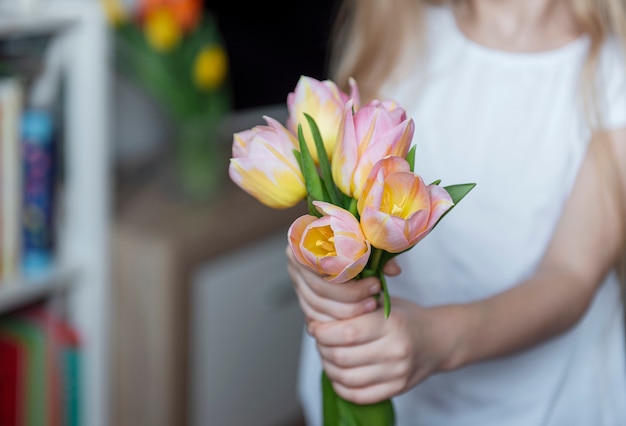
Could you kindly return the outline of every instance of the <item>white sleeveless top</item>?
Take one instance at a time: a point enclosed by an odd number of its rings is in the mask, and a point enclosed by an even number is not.
[[[478,185],[420,244],[398,258],[403,273],[388,281],[391,293],[424,306],[471,302],[502,292],[532,275],[547,246],[576,177],[591,136],[579,100],[579,78],[589,42],[583,37],[559,49],[538,53],[511,53],[490,49],[470,41],[459,30],[449,8],[430,8],[427,15],[427,53],[420,65],[413,65],[411,78],[388,83],[384,97],[397,100],[415,120],[416,170],[427,183],[441,178],[443,185],[472,182]],[[455,371],[435,375],[394,400],[398,426],[603,426],[626,425],[626,382],[624,329],[618,279],[612,273],[601,287],[583,318],[571,330],[538,346],[518,354],[471,365]],[[608,40],[602,50],[600,65],[602,128],[626,128],[626,69],[617,43]],[[320,364],[313,340],[304,334],[299,389],[309,426],[321,425]]]

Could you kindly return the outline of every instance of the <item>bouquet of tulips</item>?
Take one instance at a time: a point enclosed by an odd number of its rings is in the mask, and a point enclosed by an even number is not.
[[[396,102],[375,100],[361,106],[356,81],[350,80],[351,95],[342,92],[331,80],[320,81],[303,75],[287,98],[289,117],[286,126],[269,117],[264,117],[267,126],[257,126],[234,135],[229,171],[231,179],[245,191],[267,206],[278,209],[291,207],[307,198],[309,213],[296,219],[288,230],[288,242],[297,260],[303,265],[324,277],[328,282],[340,284],[355,279],[376,276],[380,279],[385,319],[389,316],[391,305],[383,269],[386,262],[415,245],[427,235],[446,214],[473,188],[475,184],[464,184],[442,187],[439,180],[427,186],[414,171],[415,147],[411,148],[415,123]],[[322,373],[324,426],[355,425],[394,425],[394,411],[390,400],[370,405],[357,405],[344,400],[335,393],[328,378]]]

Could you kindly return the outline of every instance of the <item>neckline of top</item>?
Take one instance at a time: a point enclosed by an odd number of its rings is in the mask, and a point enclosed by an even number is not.
[[[562,46],[548,50],[529,52],[524,52],[510,51],[489,47],[471,39],[461,30],[456,19],[454,12],[451,7],[443,6],[448,24],[451,28],[455,38],[464,46],[470,50],[484,57],[496,60],[521,63],[542,63],[569,57],[576,56],[586,51],[589,45],[589,37],[585,34],[578,37]]]

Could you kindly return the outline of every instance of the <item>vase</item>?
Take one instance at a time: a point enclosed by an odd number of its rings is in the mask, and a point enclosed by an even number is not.
[[[218,119],[211,117],[202,117],[178,122],[176,128],[175,152],[176,160],[176,174],[179,190],[184,199],[196,203],[210,202],[218,195],[221,187],[227,175],[228,155],[226,148],[226,144],[222,143],[218,136]]]

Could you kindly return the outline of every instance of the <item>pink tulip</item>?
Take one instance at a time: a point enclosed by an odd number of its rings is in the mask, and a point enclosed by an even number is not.
[[[323,216],[319,219],[311,215],[305,215],[295,220],[288,232],[289,244],[297,260],[332,283],[341,283],[351,280],[363,270],[368,261],[371,249],[370,244],[365,238],[361,230],[359,223],[351,213],[341,208],[329,203],[315,201],[313,203]]]
[[[297,128],[300,123],[308,147],[315,162],[319,161],[313,137],[304,113],[310,115],[315,121],[318,127],[327,153],[330,159],[334,150],[342,114],[346,102],[351,98],[357,107],[359,103],[359,95],[357,86],[354,80],[350,78],[351,94],[347,95],[338,88],[335,83],[329,80],[320,81],[310,77],[301,76],[293,92],[288,94],[287,101],[289,115],[287,126],[297,137]]]
[[[306,196],[306,190],[302,173],[293,151],[297,146],[297,141],[289,131],[274,119],[268,117],[264,117],[268,125],[255,127],[235,134],[232,147],[232,156],[229,167],[229,174],[231,178],[238,186],[264,204],[270,207],[280,209],[294,206]]]
[[[453,201],[445,189],[437,185],[425,185],[422,178],[411,172],[408,162],[402,157],[389,157],[377,162],[367,180],[361,197],[358,202],[358,209],[361,215],[361,226],[366,237],[374,247],[382,249],[392,253],[399,253],[412,247],[425,237],[445,212],[453,206]]]
[[[333,178],[340,191],[354,198],[360,198],[363,187],[372,167],[381,159],[390,155],[403,157],[407,155],[414,132],[414,124],[412,119],[407,119],[406,111],[392,102],[381,102],[376,100],[369,103],[353,114],[351,102],[348,102],[344,110],[343,118],[331,164]]]

